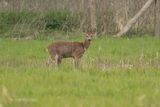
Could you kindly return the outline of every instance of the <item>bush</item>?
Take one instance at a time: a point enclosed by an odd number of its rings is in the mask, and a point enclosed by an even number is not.
[[[56,29],[60,30],[69,31],[73,29],[71,28],[76,28],[78,24],[78,20],[76,20],[76,17],[72,16],[70,12],[64,11],[59,11],[57,12],[51,12],[47,13],[45,17],[44,18],[46,24],[45,28],[48,29]]]
[[[33,19],[34,18],[38,16],[38,14],[33,12],[25,11],[21,11],[23,12],[0,12],[0,19],[1,23],[9,25],[13,25],[19,23],[30,23]]]
[[[29,36],[27,32],[30,32],[29,34],[35,34],[34,31],[39,32],[41,32],[45,30],[47,31],[50,30],[50,31],[55,30],[68,31],[72,31],[72,29],[75,29],[79,23],[78,18],[75,17],[77,16],[73,16],[70,12],[66,11],[54,11],[46,12],[40,13],[42,12],[24,11],[18,12],[12,11],[14,12],[8,11],[4,11],[6,12],[0,12],[0,35],[6,34],[4,33],[10,34],[10,32],[16,32],[17,37],[22,37]],[[33,33],[30,33],[32,32],[28,30],[32,29]],[[12,37],[12,34],[11,36],[7,35],[7,37]],[[18,33],[19,32],[21,33]]]

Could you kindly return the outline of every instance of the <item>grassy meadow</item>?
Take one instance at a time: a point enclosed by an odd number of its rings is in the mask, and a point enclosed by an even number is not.
[[[47,54],[45,50],[48,44],[55,40],[50,39],[44,40],[20,40],[4,39],[0,39],[0,107],[160,107],[160,101],[159,103],[160,95],[160,40],[156,38],[147,37],[123,38],[94,38],[89,48],[84,55],[81,60],[81,69],[75,69],[72,63],[72,59],[64,59],[60,67],[53,66],[48,68],[45,64],[47,59]],[[68,37],[62,40],[66,41],[83,41],[83,38]],[[11,96],[11,101],[8,97]],[[5,86],[5,92],[3,91]]]

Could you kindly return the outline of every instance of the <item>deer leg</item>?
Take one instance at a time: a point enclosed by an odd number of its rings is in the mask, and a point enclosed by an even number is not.
[[[75,68],[79,68],[79,58],[74,58],[74,64]]]
[[[50,58],[49,57],[46,63],[47,66],[50,66],[51,62],[52,63]]]
[[[55,55],[55,60],[56,66],[59,66],[61,63],[61,58],[57,55]]]
[[[61,58],[59,58],[57,62],[58,67],[61,63]]]
[[[47,66],[51,66],[49,65],[52,64],[53,61],[51,57],[50,58],[50,54],[46,63]]]

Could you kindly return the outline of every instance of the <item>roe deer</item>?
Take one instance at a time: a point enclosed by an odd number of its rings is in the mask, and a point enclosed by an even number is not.
[[[88,32],[86,33],[85,34],[85,38],[84,42],[59,42],[53,43],[48,46],[47,50],[49,54],[49,56],[47,64],[49,66],[54,60],[57,66],[58,65],[61,63],[62,58],[73,58],[74,60],[74,64],[76,68],[79,67],[79,61],[80,59],[83,55],[86,50],[86,48],[87,50],[91,42],[93,33],[89,32]]]

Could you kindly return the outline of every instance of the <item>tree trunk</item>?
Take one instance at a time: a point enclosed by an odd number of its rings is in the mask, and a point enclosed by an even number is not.
[[[148,0],[138,13],[131,19],[130,19],[124,27],[124,28],[115,36],[120,37],[128,32],[130,29],[137,21],[145,12],[151,5],[155,0]]]
[[[160,1],[159,0],[155,0],[155,36],[160,37]]]
[[[91,30],[95,32],[96,32],[97,28],[96,15],[96,0],[90,0],[90,16],[91,20],[90,18],[91,24]]]

